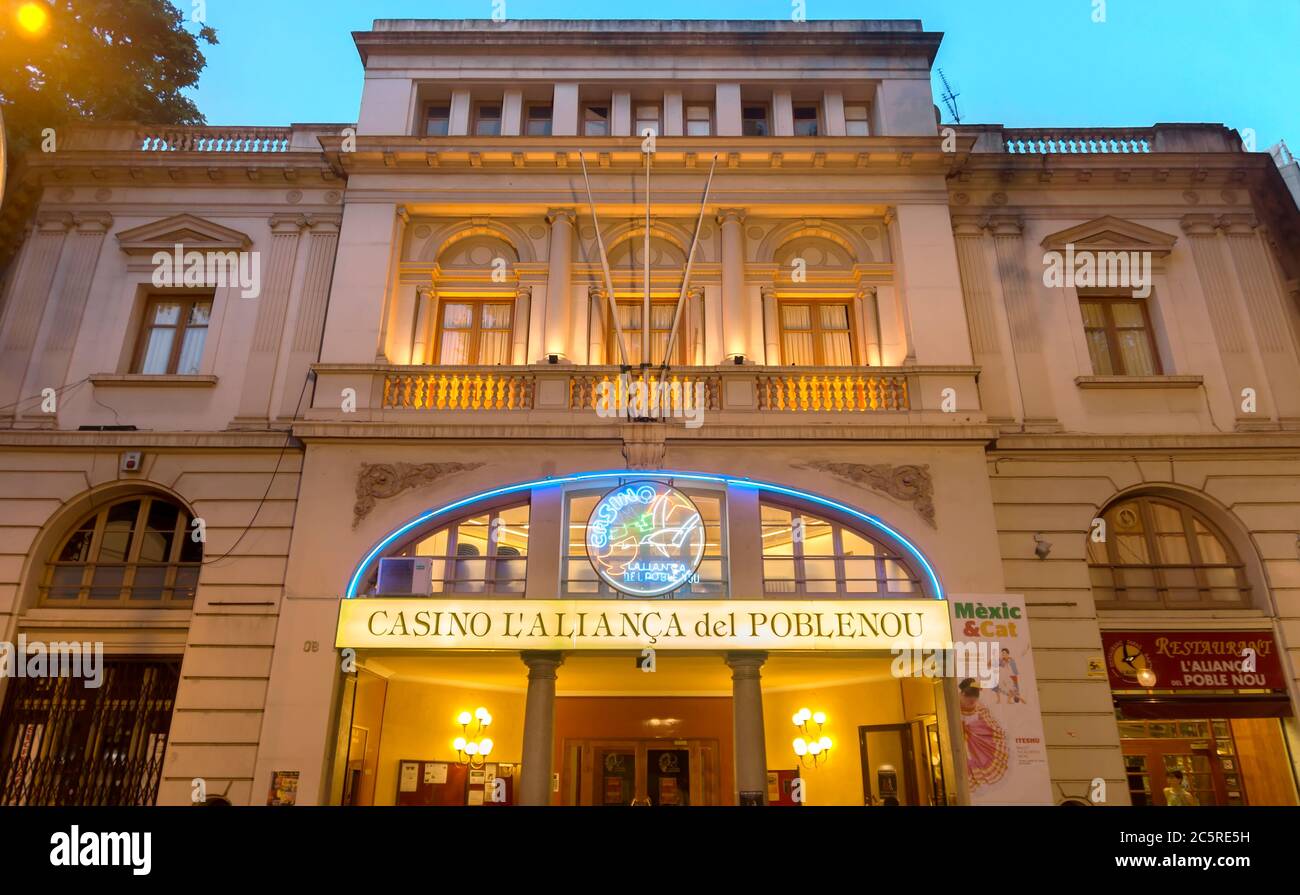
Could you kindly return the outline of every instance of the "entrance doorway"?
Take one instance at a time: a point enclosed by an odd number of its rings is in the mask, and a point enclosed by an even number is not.
[[[718,741],[712,739],[566,740],[564,750],[570,784],[564,804],[591,806],[712,806],[720,804],[721,782]]]

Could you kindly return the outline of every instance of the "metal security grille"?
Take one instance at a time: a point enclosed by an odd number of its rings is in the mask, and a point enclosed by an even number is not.
[[[105,661],[101,687],[86,688],[82,679],[69,677],[11,678],[0,723],[0,805],[154,805],[180,672],[180,660],[156,661]]]

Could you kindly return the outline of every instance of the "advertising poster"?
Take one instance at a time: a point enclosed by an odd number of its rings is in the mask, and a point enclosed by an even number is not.
[[[296,804],[300,772],[296,771],[275,771],[273,775],[267,804],[273,806],[291,806]]]
[[[1050,781],[1025,603],[1022,596],[999,595],[995,596],[952,596],[949,602],[953,641],[962,673],[958,680],[958,699],[965,751],[967,782],[972,805],[1053,805]],[[960,665],[964,653],[967,663]]]

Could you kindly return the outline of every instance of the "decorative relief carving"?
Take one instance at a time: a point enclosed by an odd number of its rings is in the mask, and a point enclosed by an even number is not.
[[[813,461],[803,464],[797,464],[797,468],[812,469],[828,473],[843,480],[912,504],[915,511],[932,527],[937,528],[933,498],[933,484],[928,465],[909,464],[896,466],[889,464],[866,464]]]
[[[471,471],[485,465],[481,463],[460,463],[456,462],[415,464],[401,462],[392,464],[363,464],[357,480],[353,528],[372,511],[378,501],[394,497],[409,489],[431,484],[449,475]]]

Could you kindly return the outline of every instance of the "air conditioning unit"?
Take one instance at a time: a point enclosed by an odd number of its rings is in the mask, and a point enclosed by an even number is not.
[[[417,556],[415,557],[403,557],[381,558],[379,563],[377,596],[400,595],[429,596],[432,589],[432,561],[431,557]]]

